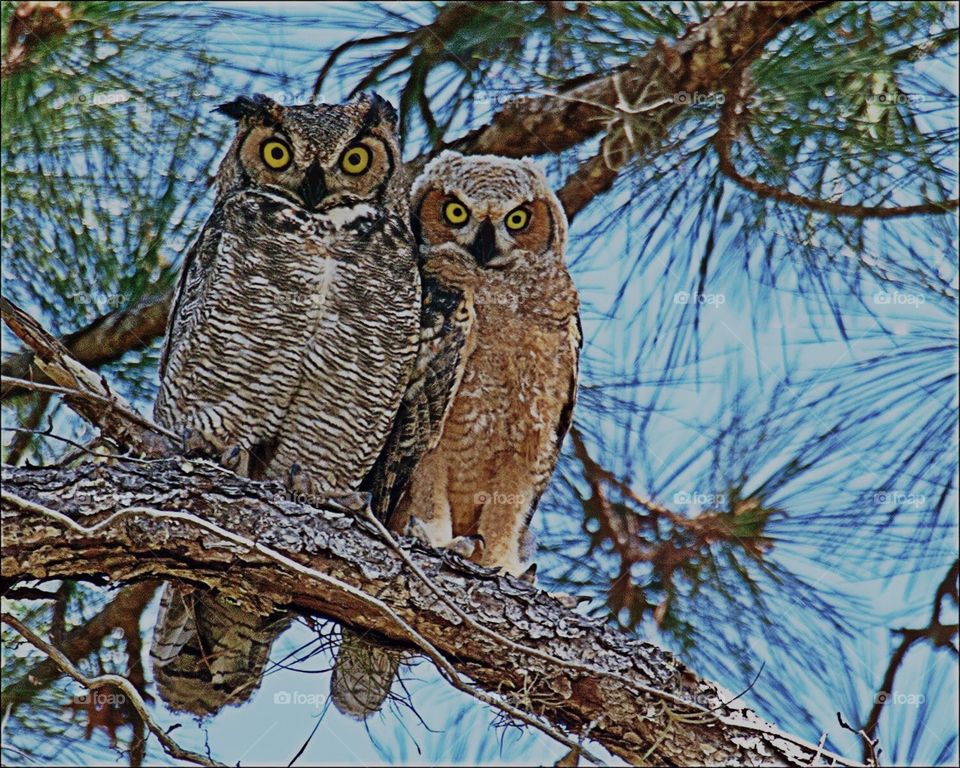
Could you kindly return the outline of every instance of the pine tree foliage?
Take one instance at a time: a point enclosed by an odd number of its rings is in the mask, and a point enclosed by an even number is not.
[[[587,609],[676,652],[701,672],[747,694],[766,714],[816,742],[839,709],[851,724],[864,725],[897,637],[890,629],[927,623],[935,590],[957,555],[957,237],[957,6],[946,2],[890,4],[836,2],[785,29],[744,69],[733,65],[719,92],[671,94],[685,109],[661,139],[649,140],[643,118],[654,101],[622,104],[619,125],[634,128],[615,184],[575,217],[568,258],[584,303],[585,348],[575,428],[537,518],[541,581],[548,589],[591,596]],[[723,3],[395,3],[267,8],[112,2],[52,3],[17,22],[28,3],[2,4],[3,291],[61,335],[168,290],[210,203],[210,180],[229,129],[208,110],[236,92],[255,88],[287,100],[336,100],[374,89],[399,106],[406,161],[421,158],[483,126],[515,98],[568,92],[581,83],[611,74],[725,10]],[[897,685],[927,699],[925,707],[884,709],[879,730],[887,761],[942,764],[957,760],[957,738],[935,712],[950,707],[958,687],[952,646],[921,642],[911,649]],[[412,710],[403,695],[369,732],[383,759],[479,760],[524,759],[532,743],[503,729],[502,754],[487,739],[463,737],[452,753],[417,723],[417,704],[441,694],[425,663],[406,672]],[[19,397],[3,403],[6,452],[18,426],[78,439],[87,429],[54,400]],[[127,396],[146,408],[155,392],[156,343],[100,369]],[[329,636],[298,626],[281,668],[315,668],[330,652]],[[34,735],[58,733],[53,688],[17,709],[16,727]],[[541,158],[558,187],[599,149],[596,138]],[[450,721],[429,726],[462,734],[486,729],[486,712],[457,698]],[[63,453],[63,441],[30,433],[13,458],[49,462]],[[73,587],[70,616],[79,625],[96,590]],[[24,601],[24,621],[49,632],[49,611]],[[861,739],[849,732],[830,748],[859,754]],[[20,677],[27,661],[15,655],[4,676]],[[4,351],[17,348],[4,330]]]

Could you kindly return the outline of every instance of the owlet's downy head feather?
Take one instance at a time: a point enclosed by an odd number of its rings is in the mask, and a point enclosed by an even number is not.
[[[567,235],[567,222],[562,207],[539,166],[528,160],[486,155],[464,156],[452,151],[444,151],[424,168],[411,193],[411,206],[414,235],[424,249],[443,247],[447,258],[458,253],[471,269],[508,271],[525,267],[549,266],[564,254]]]

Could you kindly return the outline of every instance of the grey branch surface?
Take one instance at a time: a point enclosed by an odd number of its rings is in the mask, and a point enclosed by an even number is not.
[[[64,578],[131,582],[168,577],[216,588],[252,608],[268,608],[272,604],[330,617],[357,629],[371,629],[401,643],[409,640],[395,622],[349,594],[352,587],[383,601],[450,661],[460,674],[517,707],[593,740],[630,763],[787,765],[854,764],[778,731],[742,706],[723,704],[732,697],[654,646],[629,637],[599,621],[582,616],[560,600],[525,583],[452,561],[442,554],[411,543],[410,556],[444,594],[485,627],[510,640],[552,654],[556,663],[510,648],[468,626],[432,593],[364,519],[342,512],[319,509],[285,499],[280,485],[248,481],[206,462],[166,459],[146,462],[95,462],[72,468],[3,468],[2,575],[5,586],[26,581]],[[190,521],[189,514],[277,552],[345,584],[342,590]],[[86,528],[100,524],[95,532],[81,532],[56,516],[56,512]],[[563,660],[592,666],[594,671],[564,667]]]

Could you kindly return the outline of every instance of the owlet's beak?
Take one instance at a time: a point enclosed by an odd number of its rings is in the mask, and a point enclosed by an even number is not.
[[[498,256],[496,240],[496,234],[493,226],[489,219],[485,219],[480,226],[475,238],[468,250],[481,267],[487,266],[493,260]]]

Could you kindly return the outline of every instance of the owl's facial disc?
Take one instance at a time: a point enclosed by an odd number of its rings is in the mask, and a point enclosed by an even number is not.
[[[455,244],[468,262],[483,269],[508,271],[524,263],[533,264],[537,256],[550,250],[553,237],[550,210],[544,200],[536,199],[529,203],[516,200],[488,198],[477,201],[452,195],[435,186],[425,192],[413,214],[413,230],[418,241],[434,246],[448,243]]]
[[[262,189],[287,198],[291,203],[312,213],[320,213],[334,208],[381,204],[394,175],[397,150],[394,134],[395,118],[388,104],[378,97],[364,97],[344,105],[305,105],[282,107],[266,99],[240,99],[220,109],[239,121],[241,134],[237,141],[237,158],[243,173],[239,186],[249,189]]]

